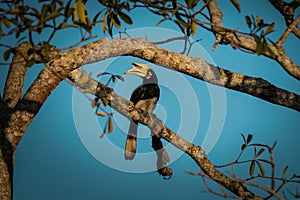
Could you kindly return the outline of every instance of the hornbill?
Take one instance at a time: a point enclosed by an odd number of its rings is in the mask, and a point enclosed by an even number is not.
[[[144,112],[148,113],[152,113],[152,112],[155,107],[160,95],[160,89],[158,85],[158,80],[156,75],[154,71],[148,66],[142,63],[132,62],[132,68],[125,72],[125,74],[133,74],[138,76],[142,78],[143,80],[142,84],[136,88],[133,92],[131,96],[130,101],[132,101],[136,108],[140,109]],[[130,124],[127,137],[125,149],[125,153],[124,155],[126,160],[131,160],[134,158],[136,151],[136,140],[137,134],[138,122],[130,119]],[[156,150],[163,148],[162,144],[160,140],[157,136],[153,135],[152,138],[152,147]]]

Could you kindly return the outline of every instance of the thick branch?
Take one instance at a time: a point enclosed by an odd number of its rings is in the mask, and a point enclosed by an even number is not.
[[[291,108],[300,112],[300,96],[296,94],[275,86],[265,80],[260,78],[256,78],[228,71],[210,64],[199,58],[190,57],[163,49],[152,44],[142,39],[133,39],[127,38],[125,39],[113,39],[102,43],[99,47],[94,49],[94,51],[85,63],[86,64],[99,61],[111,56],[129,55],[141,58],[151,62],[183,73],[193,77],[213,84],[218,85],[234,90],[249,94],[275,104]]]
[[[9,141],[6,136],[6,131],[8,127],[8,123],[10,119],[11,114],[21,97],[24,84],[24,81],[27,69],[25,65],[27,57],[28,57],[27,53],[31,45],[24,43],[14,49],[14,56],[11,63],[7,77],[4,89],[3,99],[0,99],[0,199],[7,200],[11,200],[12,195],[13,183],[13,157],[14,149]]]
[[[78,70],[75,70],[70,73],[69,78],[73,83],[79,87],[84,91],[87,91],[103,100],[104,98],[107,103],[111,107],[121,114],[129,119],[132,119],[149,127],[153,133],[169,142],[192,157],[192,159],[196,162],[203,172],[209,176],[213,180],[217,182],[225,187],[236,195],[244,199],[262,199],[261,197],[257,196],[251,192],[244,186],[239,182],[233,180],[228,177],[216,169],[215,167],[207,157],[204,150],[199,146],[197,146],[187,141],[164,125],[162,121],[153,114],[142,113],[143,111],[134,107],[133,103],[122,97],[116,94],[113,89],[106,86],[89,77],[86,73]]]
[[[23,43],[15,49],[15,54],[14,56],[11,64],[9,70],[5,84],[3,98],[3,102],[5,102],[8,107],[13,108],[14,108],[17,103],[20,99],[21,98],[25,75],[27,70],[27,68],[25,65],[26,61],[25,59],[27,56],[27,52],[31,46],[26,43]]]
[[[98,46],[104,40],[99,40],[89,45],[88,45],[65,52],[60,52],[53,48],[48,55],[49,61],[32,84],[30,88],[27,90],[22,99],[17,105],[14,110],[16,110],[11,114],[5,133],[6,137],[11,144],[14,150],[22,137],[26,129],[45,101],[51,93],[58,85],[73,69],[82,66],[84,62],[90,54],[94,46]]]
[[[10,116],[11,110],[5,103],[0,100],[0,199],[3,200],[11,200],[12,193],[13,171],[13,149],[10,143],[6,138],[4,131],[6,127]]]

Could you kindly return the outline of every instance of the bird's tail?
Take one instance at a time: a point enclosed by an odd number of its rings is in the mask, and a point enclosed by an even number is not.
[[[124,156],[126,160],[133,160],[134,157],[136,152],[136,144],[137,130],[137,126],[138,126],[136,122],[132,121],[131,120],[126,142],[126,143]]]

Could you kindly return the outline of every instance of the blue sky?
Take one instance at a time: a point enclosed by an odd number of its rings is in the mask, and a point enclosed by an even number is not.
[[[115,113],[115,131],[102,140],[98,139],[104,123],[104,119],[95,117],[88,101],[84,98],[66,82],[62,82],[51,95],[29,127],[16,152],[15,179],[15,200],[55,199],[59,200],[100,199],[181,199],[185,198],[216,199],[220,198],[202,192],[205,188],[200,178],[186,174],[183,170],[200,171],[190,158],[166,143],[171,159],[174,176],[171,180],[165,181],[154,171],[155,161],[151,151],[147,128],[139,127],[138,155],[134,162],[123,161],[123,151],[128,124],[127,120]],[[289,166],[288,176],[299,172],[300,161],[297,148],[299,143],[300,113],[293,110],[274,105],[251,96],[210,85],[181,74],[148,63],[157,73],[162,91],[156,112],[166,123],[172,129],[195,144],[211,147],[208,156],[214,164],[223,164],[231,161],[238,155],[242,142],[241,133],[254,135],[254,141],[269,144],[279,141],[275,151],[278,175],[285,165]],[[300,94],[300,82],[292,78],[275,62],[256,55],[245,54],[226,46],[219,46],[215,52],[210,51],[215,40],[211,33],[200,30],[192,39],[202,39],[191,52],[191,56],[198,56],[221,67],[256,77],[261,77],[280,87]],[[276,22],[275,30],[284,31],[284,23],[280,15],[265,1],[240,1],[243,13],[239,15],[229,1],[219,1],[224,13],[224,25],[237,28],[242,24],[241,30],[247,30],[244,20],[245,15],[259,15],[267,22]],[[147,35],[149,40],[178,35],[178,30],[173,24],[163,23],[158,27],[154,25],[159,19],[141,10],[131,12],[134,24],[126,27],[129,33],[135,37],[143,37]],[[120,74],[130,68],[131,62],[142,62],[142,60],[132,57],[109,59],[83,68],[95,75],[103,70]],[[138,77],[126,75],[125,81],[112,85],[120,95],[129,98],[132,91],[141,81]],[[300,42],[292,35],[285,45],[288,54],[296,63],[300,64],[300,59],[296,49]],[[77,39],[72,32],[57,36],[54,44],[61,46],[68,45]],[[34,66],[29,69],[25,84],[26,90],[38,73],[42,66]],[[0,85],[2,91],[8,67],[0,67]],[[181,42],[161,46],[174,51],[180,51]],[[248,175],[248,166],[236,167],[236,173]],[[89,14],[98,9],[94,4],[87,4]],[[215,129],[219,130],[217,135],[206,134]],[[203,145],[205,136],[214,138]],[[275,41],[281,33],[270,34]],[[98,29],[99,38],[103,36]]]

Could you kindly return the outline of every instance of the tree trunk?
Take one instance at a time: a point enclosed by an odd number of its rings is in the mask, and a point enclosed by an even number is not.
[[[13,173],[12,152],[11,148],[7,145],[3,144],[2,136],[1,135],[1,140],[0,159],[0,199],[3,200],[11,200],[12,198],[12,194],[13,190],[12,189]]]
[[[7,127],[10,116],[9,108],[3,104],[1,100],[0,101],[0,199],[3,200],[10,200],[12,199],[13,187],[13,154],[14,150],[12,146],[5,136],[5,130]]]

